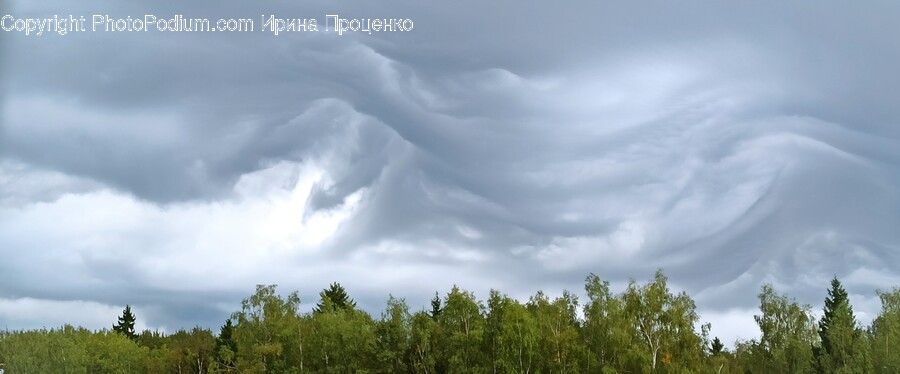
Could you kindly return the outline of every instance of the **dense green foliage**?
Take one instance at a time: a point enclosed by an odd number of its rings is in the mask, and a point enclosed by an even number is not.
[[[483,302],[472,293],[454,286],[445,296],[436,295],[428,310],[411,312],[404,300],[391,296],[378,320],[358,309],[343,287],[336,283],[323,290],[312,313],[300,313],[299,294],[277,295],[275,286],[260,286],[221,327],[217,335],[201,327],[168,334],[150,331],[134,332],[135,316],[127,306],[112,330],[91,331],[69,326],[48,330],[0,332],[0,362],[6,362],[6,374],[37,373],[707,373],[900,373],[900,289],[879,293],[883,308],[868,330],[861,328],[856,320],[846,291],[836,278],[827,292],[822,318],[816,322],[809,306],[801,305],[766,284],[759,294],[760,312],[754,319],[762,333],[758,340],[738,341],[731,351],[717,338],[708,337],[709,325],[699,326],[694,301],[685,293],[672,293],[662,272],[644,285],[633,281],[620,293],[612,293],[609,283],[592,274],[586,278],[584,306],[568,291],[554,298],[539,291],[524,303],[493,290]]]

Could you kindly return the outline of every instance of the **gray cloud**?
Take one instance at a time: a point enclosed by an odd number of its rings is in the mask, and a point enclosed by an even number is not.
[[[137,303],[153,327],[217,325],[257,283],[279,283],[310,301],[330,280],[345,282],[363,307],[375,312],[390,291],[418,305],[455,282],[484,294],[493,286],[521,298],[536,290],[580,289],[584,275],[595,272],[619,285],[663,267],[676,287],[691,292],[711,319],[728,322],[747,314],[745,330],[722,330],[724,334],[753,334],[751,314],[759,284],[768,281],[810,303],[819,304],[830,276],[838,274],[871,317],[873,289],[896,284],[897,220],[898,110],[893,100],[900,54],[890,16],[897,5],[704,4],[700,3],[588,4],[573,2],[524,6],[513,2],[434,4],[409,1],[388,4],[236,1],[214,9],[201,2],[57,4],[12,4],[16,15],[181,13],[212,18],[273,14],[317,17],[335,12],[348,17],[408,17],[416,20],[413,32],[371,35],[171,34],[92,33],[31,38],[5,32],[0,63],[4,87],[0,147],[0,252],[13,270],[0,274],[9,311],[29,304],[14,300],[85,301],[114,306]],[[12,326],[17,317],[0,314]]]

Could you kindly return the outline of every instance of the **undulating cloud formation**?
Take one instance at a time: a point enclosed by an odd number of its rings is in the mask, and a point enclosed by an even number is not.
[[[389,293],[406,298],[415,310],[456,283],[483,298],[492,287],[524,300],[536,291],[582,290],[584,277],[592,271],[620,290],[632,277],[642,282],[662,267],[676,290],[686,290],[696,299],[701,317],[725,340],[758,335],[753,320],[759,286],[766,281],[804,302],[819,306],[832,276],[842,278],[859,317],[867,322],[880,307],[873,290],[900,284],[900,106],[896,105],[900,76],[900,4],[652,1],[626,2],[404,1],[315,0],[6,2],[3,13],[20,18],[92,15],[255,19],[257,31],[251,33],[93,32],[28,36],[16,31],[0,33],[0,327],[27,328],[73,323],[95,328],[109,327],[126,303],[134,306],[140,327],[171,330],[198,325],[216,328],[258,284],[279,283],[281,291],[299,290],[306,307],[314,306],[319,291],[334,280],[344,284],[361,307],[377,315]],[[407,18],[415,21],[412,31],[372,33],[323,31],[328,13],[348,18]],[[274,33],[261,31],[263,16],[318,19],[320,31]]]

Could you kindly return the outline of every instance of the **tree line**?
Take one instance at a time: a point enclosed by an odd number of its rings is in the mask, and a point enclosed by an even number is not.
[[[483,373],[900,373],[900,288],[879,293],[883,310],[867,328],[856,320],[846,292],[838,279],[832,280],[825,299],[822,317],[817,320],[809,307],[777,292],[772,285],[763,285],[759,294],[759,313],[753,317],[761,332],[760,339],[738,340],[730,350],[717,338],[709,339],[710,324],[700,325],[694,301],[685,293],[672,293],[661,270],[645,284],[633,281],[620,293],[611,292],[609,283],[592,274],[586,278],[584,305],[569,291],[553,298],[540,291],[523,302],[492,290],[486,301],[477,300],[474,294],[454,286],[443,298],[436,293],[429,310],[411,311],[405,301],[391,296],[378,319],[359,309],[343,287],[335,282],[320,293],[320,300],[310,313],[301,313],[298,292],[280,296],[273,285],[256,287],[256,293],[242,301],[241,309],[231,315],[217,333],[198,327],[169,334],[152,331],[134,332],[135,316],[127,306],[111,330],[94,331],[69,326],[53,329],[0,332],[0,362],[5,363],[7,374],[37,373]]]

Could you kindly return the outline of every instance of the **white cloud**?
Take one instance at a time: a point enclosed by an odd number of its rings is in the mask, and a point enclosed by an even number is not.
[[[724,345],[732,350],[734,347],[734,343],[738,340],[746,341],[753,339],[759,339],[761,334],[757,326],[754,321],[753,316],[760,313],[758,310],[731,309],[723,311],[711,310],[700,310],[700,324],[711,323],[710,339],[718,337]]]
[[[90,301],[75,300],[69,301],[45,300],[29,298],[8,299],[0,297],[0,326],[10,330],[46,328],[56,328],[66,324],[76,326],[80,326],[90,329],[110,329],[122,312],[125,306],[112,306]],[[148,327],[142,319],[135,319],[135,331],[141,331]],[[139,308],[132,308],[133,313],[140,315],[143,311]]]
[[[9,289],[21,288],[29,284],[64,284],[68,287],[90,287],[98,283],[112,287],[121,281],[135,286],[186,291],[229,290],[262,281],[259,276],[262,270],[273,281],[281,274],[295,271],[297,255],[314,255],[318,245],[332,236],[360,203],[364,190],[351,195],[337,208],[307,213],[305,204],[311,187],[323,174],[313,166],[283,162],[246,176],[235,186],[241,198],[231,202],[183,203],[161,207],[109,190],[66,195],[54,201],[0,210],[0,237],[6,245],[3,249],[6,267],[22,270]],[[41,248],[30,252],[24,248]],[[42,264],[36,270],[32,264]]]

